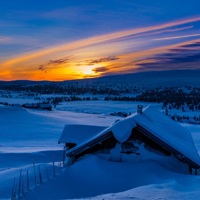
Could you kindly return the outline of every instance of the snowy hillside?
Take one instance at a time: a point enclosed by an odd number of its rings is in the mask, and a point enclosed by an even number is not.
[[[80,198],[93,199],[157,199],[199,199],[200,177],[183,173],[177,168],[172,166],[164,160],[160,161],[154,156],[150,156],[141,162],[127,163],[110,162],[104,156],[98,155],[92,155],[86,156],[78,160],[74,165],[64,168],[60,168],[63,155],[63,145],[57,143],[65,124],[84,124],[102,126],[108,126],[114,123],[119,117],[108,115],[112,112],[123,111],[134,113],[139,102],[119,102],[91,101],[89,102],[64,102],[59,105],[52,111],[25,109],[0,105],[0,176],[1,180],[0,193],[0,199],[10,199],[13,185],[14,177],[16,178],[15,182],[18,186],[20,168],[24,177],[25,193],[22,199],[32,200],[36,199],[40,200],[47,199],[51,200]],[[191,131],[198,153],[200,153],[200,138],[199,134],[200,126],[196,125],[181,123],[182,126]],[[27,169],[29,173],[30,191],[27,191],[26,178]],[[162,111],[162,104],[154,103],[152,106]],[[38,166],[40,166],[43,184],[41,185],[38,170]],[[33,160],[36,168],[36,186],[35,188]],[[45,168],[47,165],[50,181],[47,180]],[[54,177],[53,170],[53,159],[55,162],[56,177]],[[36,101],[30,98],[30,100],[26,99],[26,101]],[[149,103],[143,103],[144,106]]]
[[[168,170],[157,162],[151,160],[133,163],[127,163],[109,162],[97,156],[92,156],[81,160],[73,166],[66,168],[64,172],[54,179],[39,187],[30,191],[24,198],[32,200],[36,199],[40,200],[45,199],[65,199],[86,197],[90,197],[85,199],[92,199],[91,196],[108,193],[112,193],[114,194],[100,196],[95,198],[94,199],[139,199],[160,199],[177,198],[187,195],[187,193],[196,192],[196,194],[188,194],[192,197],[198,197],[200,194],[199,189],[200,185],[199,178],[195,176],[185,175]],[[122,192],[127,190],[127,192]]]

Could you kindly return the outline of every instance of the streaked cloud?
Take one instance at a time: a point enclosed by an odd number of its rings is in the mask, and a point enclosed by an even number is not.
[[[111,40],[108,42],[115,42],[117,41],[131,39],[145,36],[149,36],[163,33],[168,33],[173,32],[180,31],[193,28],[195,26],[186,26],[188,27],[179,28],[171,29],[167,29],[159,31],[155,31],[141,34],[136,34],[129,36],[122,37]],[[154,40],[156,40],[155,38]]]
[[[185,48],[191,47],[192,48],[196,47],[200,47],[200,42],[195,42],[197,43],[193,43],[181,46],[182,47],[187,47]]]
[[[188,44],[178,44],[174,49],[169,48],[167,52],[154,54],[142,60],[135,61],[134,63],[142,68],[139,69],[144,71],[149,70],[158,70],[163,69],[161,70],[180,69],[199,69],[200,67],[200,48],[198,49],[197,49],[195,44],[200,44],[199,40],[191,42]],[[189,49],[185,49],[185,47],[189,47]]]
[[[58,67],[61,68],[63,67],[63,64],[65,64],[69,62],[69,57],[65,57],[65,58],[53,60],[49,60],[46,64],[43,64],[39,65],[38,69],[46,73],[47,73],[47,70],[55,68],[55,67],[58,68]]]
[[[101,63],[103,63],[111,61],[117,60],[120,58],[113,56],[109,56],[111,57],[106,57],[95,59],[90,59],[82,61],[76,64],[78,66],[87,65],[92,66],[90,65],[95,65]]]
[[[168,59],[173,63],[190,62],[194,63],[198,54],[191,55],[186,58],[181,60],[181,56],[177,53],[183,52],[185,47],[192,48],[192,44],[198,49],[199,40],[189,40],[185,42],[168,45],[163,43],[162,46],[157,47],[154,43],[154,40],[178,39],[181,37],[188,38],[196,36],[200,36],[200,34],[196,34],[173,37],[156,38],[152,41],[149,37],[157,36],[159,34],[169,34],[173,32],[189,30],[194,27],[189,23],[200,21],[200,17],[190,19],[177,21],[154,26],[151,26],[106,34],[66,43],[31,52],[11,58],[1,64],[0,75],[3,77],[4,72],[9,72],[5,79],[16,79],[16,77],[23,77],[36,80],[63,80],[86,77],[96,77],[104,75],[135,72],[144,69],[152,69],[153,65],[159,67],[165,61],[165,66],[170,63],[165,60]],[[162,54],[162,58],[159,61],[158,54]],[[73,55],[74,56],[69,59],[69,55]],[[172,58],[176,54],[176,58],[172,59]]]
[[[12,38],[5,36],[0,36],[0,44],[10,44],[12,42]]]
[[[160,25],[155,26],[151,26],[143,28],[133,29],[125,31],[121,31],[109,34],[102,35],[85,39],[80,40],[62,45],[50,47],[39,51],[33,52],[11,59],[4,63],[6,65],[15,64],[13,63],[21,62],[26,60],[48,55],[61,52],[64,51],[74,50],[74,49],[86,47],[90,45],[96,44],[107,41],[108,42],[121,37],[126,37],[130,35],[142,33],[150,31],[158,30],[180,25],[187,24],[193,22],[200,21],[200,17],[196,17],[198,18],[194,18],[175,22],[172,22]]]
[[[100,73],[108,71],[109,68],[107,67],[101,67],[92,69],[95,73],[99,73],[100,71]]]
[[[193,37],[200,36],[200,34],[194,34],[192,35],[188,35],[178,36],[165,38],[152,39],[155,40],[165,40],[176,39],[189,37]]]

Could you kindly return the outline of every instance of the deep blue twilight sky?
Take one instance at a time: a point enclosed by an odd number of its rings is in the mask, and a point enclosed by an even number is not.
[[[183,69],[200,69],[200,0],[177,0],[173,1],[145,0],[103,0],[99,1],[89,0],[48,0],[50,1],[42,0],[8,0],[0,2],[0,80],[14,80],[18,79],[41,80],[66,80],[136,72],[143,71]]]

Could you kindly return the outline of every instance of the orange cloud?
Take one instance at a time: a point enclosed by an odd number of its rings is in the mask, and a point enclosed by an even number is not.
[[[200,36],[200,34],[192,34],[194,35],[189,35],[179,36],[164,38],[152,39],[155,40],[165,40],[176,39],[188,37],[193,37]]]
[[[92,76],[98,76],[106,72],[118,72],[127,71],[133,69],[138,69],[137,65],[132,62],[135,61],[146,56],[168,51],[169,48],[177,47],[177,45],[166,46],[162,47],[154,48],[147,50],[137,50],[143,41],[134,40],[131,44],[138,52],[126,53],[122,53],[126,51],[127,45],[131,45],[129,41],[121,41],[125,39],[132,39],[132,38],[169,32],[179,31],[192,28],[194,26],[189,26],[181,28],[169,29],[165,29],[171,27],[186,24],[193,22],[200,21],[200,17],[191,19],[168,23],[160,25],[128,30],[126,31],[121,31],[80,40],[56,46],[53,46],[39,51],[31,52],[12,58],[2,63],[1,62],[0,75],[3,77],[2,73],[9,70],[10,74],[9,75],[10,79],[18,79],[47,80],[62,80],[84,78],[90,72]],[[63,59],[69,56],[67,55],[74,55],[70,60],[71,61]],[[98,66],[88,67],[88,65],[94,65],[98,63]],[[116,59],[106,59],[104,58],[118,58]],[[181,43],[181,45],[186,44],[190,44],[188,43]],[[149,43],[153,41],[145,41]],[[112,60],[112,64],[108,63]],[[56,65],[58,67],[51,67]]]
[[[47,48],[49,49],[40,50],[42,51],[33,52],[11,59],[5,62],[4,65],[9,65],[31,59],[56,53],[64,51],[67,51],[79,48],[86,47],[90,45],[99,43],[115,39],[122,37],[124,37],[135,34],[151,31],[162,29],[166,28],[185,24],[193,22],[200,21],[200,17],[196,17],[198,18],[194,18],[175,22],[168,23],[160,25],[147,27],[143,28],[133,29],[125,31],[121,31],[109,34],[106,34],[77,41],[57,46]]]

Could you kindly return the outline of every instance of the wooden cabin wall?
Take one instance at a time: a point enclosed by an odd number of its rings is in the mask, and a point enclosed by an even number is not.
[[[114,136],[111,137],[101,142],[101,144],[97,144],[89,149],[76,156],[75,155],[75,160],[76,160],[80,157],[86,155],[84,154],[89,154],[94,153],[101,150],[105,150],[109,149],[107,150],[113,149],[118,142],[115,138]]]
[[[142,144],[142,141],[145,145],[145,147],[151,151],[151,149],[154,150],[159,151],[165,155],[168,156],[172,155],[171,154],[171,153],[155,142],[146,136],[138,130],[135,127],[132,131],[132,133],[129,139],[127,140],[133,140],[140,141]]]
[[[65,143],[66,146],[70,148],[69,149],[73,148],[77,145],[74,143]]]

